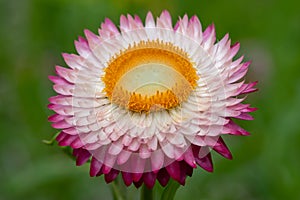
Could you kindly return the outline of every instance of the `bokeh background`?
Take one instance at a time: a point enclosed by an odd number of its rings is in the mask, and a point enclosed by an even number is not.
[[[247,80],[259,80],[259,92],[249,95],[248,101],[260,109],[254,113],[255,121],[240,123],[253,134],[248,137],[225,137],[234,157],[233,161],[229,161],[214,153],[215,173],[208,173],[199,168],[194,173],[193,177],[188,179],[185,187],[180,187],[175,199],[237,200],[241,199],[248,200],[300,199],[300,79],[300,2],[292,0],[279,1],[267,0],[255,0],[249,1],[231,0],[225,1],[217,0],[205,1],[153,0],[149,1],[129,0],[120,1],[114,0],[0,0],[0,70],[0,200],[19,199],[42,200],[67,199],[112,199],[109,185],[104,184],[103,178],[89,178],[87,165],[76,167],[74,162],[57,147],[48,146],[42,143],[42,139],[50,139],[55,132],[47,121],[47,117],[53,113],[47,109],[48,98],[54,94],[48,75],[54,74],[55,64],[65,65],[61,57],[61,52],[75,52],[73,42],[87,28],[95,32],[106,16],[118,24],[120,15],[128,13],[140,15],[143,20],[148,10],[153,11],[154,15],[159,15],[163,9],[169,9],[174,20],[186,13],[190,16],[197,14],[205,28],[213,22],[216,26],[218,40],[229,32],[233,42],[241,42],[240,55],[245,54],[245,60],[253,60]],[[129,188],[133,193],[137,193],[137,189]]]

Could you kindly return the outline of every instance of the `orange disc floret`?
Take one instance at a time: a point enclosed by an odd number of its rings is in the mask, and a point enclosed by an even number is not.
[[[196,87],[198,78],[196,71],[186,52],[170,43],[165,43],[157,40],[155,41],[142,41],[139,43],[129,47],[115,56],[111,60],[108,64],[105,70],[105,75],[101,78],[105,84],[105,88],[104,91],[111,102],[117,104],[135,112],[144,112],[155,111],[159,109],[170,109],[179,105],[182,101],[186,100],[191,91]],[[167,67],[172,69],[175,73],[179,74],[181,78],[176,78],[176,80],[172,80],[172,83],[167,83],[167,88],[163,90],[158,90],[151,94],[145,94],[137,92],[131,89],[126,88],[126,80],[124,85],[120,85],[120,79],[129,73],[130,74],[136,68],[143,65],[150,65],[159,65],[159,67]],[[164,77],[169,76],[169,74],[163,74],[160,76]],[[148,76],[149,76],[149,73],[144,73]]]

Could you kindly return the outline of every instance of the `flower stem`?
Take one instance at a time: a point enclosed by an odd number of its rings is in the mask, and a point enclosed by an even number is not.
[[[175,196],[176,192],[180,185],[179,183],[171,179],[168,184],[166,188],[165,188],[161,197],[161,200],[173,200]]]
[[[119,184],[118,180],[116,180],[111,183],[111,188],[113,195],[113,199],[116,200],[125,200],[124,196],[122,195],[118,182]]]
[[[148,189],[145,185],[145,183],[142,187],[141,194],[141,198],[139,199],[144,200],[153,200],[153,191],[152,189]]]

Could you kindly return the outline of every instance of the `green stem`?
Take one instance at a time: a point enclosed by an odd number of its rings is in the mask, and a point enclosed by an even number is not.
[[[49,145],[53,145],[57,136],[61,133],[59,132],[58,132],[54,135],[53,136],[50,140],[42,140],[43,143]]]
[[[119,180],[117,179],[111,183],[111,188],[113,195],[113,199],[116,200],[125,200],[124,195],[123,193],[122,195],[121,188],[119,182]]]
[[[164,190],[162,196],[161,195],[161,200],[173,200],[175,196],[176,192],[180,185],[179,183],[171,179],[170,180],[168,184]]]
[[[144,200],[151,200],[155,199],[153,197],[153,191],[152,189],[148,189],[145,185],[146,184],[144,184],[141,191],[141,198],[139,199]]]
[[[70,147],[66,146],[63,147],[59,146],[63,151],[65,153],[71,158],[74,160],[75,158],[73,155],[72,151],[74,150]],[[55,134],[54,134],[50,140],[42,140],[42,141],[44,144],[52,146],[55,142],[56,141],[56,137],[61,133],[59,132]]]

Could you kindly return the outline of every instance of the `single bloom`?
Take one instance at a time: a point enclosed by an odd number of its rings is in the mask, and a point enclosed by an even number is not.
[[[243,62],[243,57],[233,60],[239,49],[239,43],[232,45],[228,33],[217,43],[214,25],[210,25],[203,32],[201,24],[197,16],[189,17],[185,15],[177,21],[175,26],[172,25],[171,15],[164,10],[155,21],[150,11],[146,17],[144,24],[138,16],[121,16],[119,29],[111,20],[107,19],[102,23],[97,35],[85,29],[86,39],[81,37],[75,43],[78,54],[63,54],[64,59],[69,68],[56,66],[56,76],[49,77],[54,84],[53,88],[59,94],[49,99],[50,103],[48,107],[57,113],[49,117],[53,127],[62,130],[56,139],[60,146],[70,146],[73,150],[77,165],[81,165],[90,160],[90,176],[104,176],[107,183],[112,182],[118,175],[122,176],[124,183],[128,186],[133,183],[137,188],[144,183],[148,188],[152,188],[157,180],[162,186],[166,186],[171,177],[184,186],[186,177],[192,175],[193,169],[199,166],[209,172],[213,171],[211,150],[214,150],[226,158],[231,159],[232,155],[222,139],[222,135],[248,135],[249,133],[237,125],[232,119],[253,120],[249,113],[257,110],[242,102],[245,98],[245,94],[256,91],[255,86],[256,82],[246,83],[243,79],[248,69],[250,62]]]

